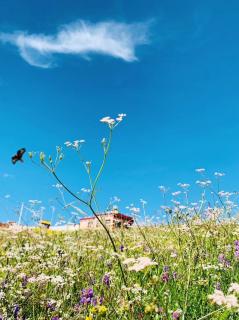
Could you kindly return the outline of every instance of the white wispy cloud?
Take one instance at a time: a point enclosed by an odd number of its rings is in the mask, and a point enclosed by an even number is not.
[[[32,66],[44,68],[49,68],[55,66],[54,55],[59,54],[66,54],[77,55],[87,59],[92,54],[108,55],[129,62],[137,60],[135,52],[137,46],[148,43],[148,35],[149,23],[135,23],[131,24],[123,23],[118,23],[113,21],[109,22],[91,23],[83,21],[79,21],[61,27],[57,33],[52,35],[38,34],[30,34],[24,31],[18,31],[11,33],[0,33],[0,41],[3,43],[9,43],[17,47],[22,58]]]

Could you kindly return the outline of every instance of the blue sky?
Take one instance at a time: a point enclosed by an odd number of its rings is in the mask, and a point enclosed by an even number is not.
[[[97,168],[101,156],[100,140],[107,134],[107,127],[98,121],[103,116],[114,116],[122,112],[127,114],[125,121],[115,130],[110,158],[99,188],[99,198],[103,210],[110,197],[117,195],[122,200],[120,204],[122,211],[130,202],[138,206],[140,197],[148,201],[148,211],[153,215],[162,203],[158,185],[165,185],[176,191],[178,181],[194,184],[197,177],[195,168],[204,167],[211,176],[215,170],[226,172],[223,188],[233,190],[238,189],[239,171],[239,151],[238,147],[239,125],[238,91],[239,75],[238,15],[239,5],[237,0],[229,1],[160,1],[147,0],[135,1],[43,1],[39,2],[2,0],[0,4],[0,104],[1,108],[0,129],[1,143],[0,166],[0,207],[2,220],[16,219],[13,209],[17,203],[31,199],[41,199],[47,207],[56,198],[56,191],[52,186],[55,182],[45,170],[32,164],[27,158],[24,164],[11,165],[10,157],[19,147],[26,147],[28,151],[35,150],[53,154],[56,145],[62,145],[66,140],[85,139],[86,143],[83,150],[84,158],[90,159]],[[82,174],[83,170],[72,152],[68,151],[58,172],[75,191],[87,186]],[[193,185],[192,195],[196,197],[196,190]],[[12,196],[8,199],[3,198],[7,194]]]

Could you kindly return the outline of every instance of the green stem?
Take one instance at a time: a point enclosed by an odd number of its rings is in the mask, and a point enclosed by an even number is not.
[[[91,211],[101,225],[105,231],[112,245],[114,252],[117,253],[117,249],[114,241],[110,233],[110,232],[103,222],[101,220],[94,210],[92,206],[92,205],[80,198],[67,187],[59,178],[53,170],[52,173],[53,175],[59,183],[63,186],[63,188],[75,198],[87,206]],[[127,282],[123,269],[121,262],[118,256],[117,255],[117,259],[119,267],[121,272],[122,278],[123,281],[125,286],[127,287]]]
[[[106,161],[110,147],[112,138],[112,130],[114,129],[110,128],[110,131],[108,143],[106,149],[104,151],[104,155],[102,163],[95,180],[93,184],[92,191],[91,190],[90,202],[89,200],[90,205],[92,204],[92,200],[93,200],[96,187],[99,179],[103,171]]]
[[[202,320],[207,318],[216,313],[225,309],[225,307],[223,307],[210,313],[202,317],[201,317],[198,319],[196,320]]]

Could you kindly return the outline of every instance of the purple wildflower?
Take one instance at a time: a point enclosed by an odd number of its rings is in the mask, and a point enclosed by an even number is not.
[[[235,243],[235,253],[234,253],[236,258],[239,259],[239,240],[236,240]]]
[[[218,259],[219,262],[223,264],[224,264],[225,259],[225,255],[223,254],[219,254]]]
[[[51,302],[48,302],[47,305],[47,309],[49,309],[51,311],[55,311],[56,309],[56,304]]]
[[[175,320],[178,320],[179,319],[181,315],[181,311],[176,310],[176,312],[175,310],[172,314],[172,318]]]
[[[230,261],[225,259],[225,262],[224,263],[225,267],[229,268],[231,265]]]
[[[25,274],[22,278],[22,287],[25,288],[27,286],[28,280],[27,276]]]
[[[163,267],[163,271],[166,272],[168,272],[170,268],[170,267],[166,265],[166,266]]]
[[[123,252],[124,250],[124,246],[122,245],[120,245],[120,251]]]
[[[169,281],[169,272],[164,272],[162,275],[162,281],[166,283]]]
[[[226,267],[229,268],[231,264],[229,260],[226,259],[224,254],[219,254],[218,259],[219,263],[223,264],[225,268]]]
[[[91,304],[94,306],[98,305],[97,304],[97,298],[93,298],[91,301]]]
[[[14,319],[17,319],[18,317],[18,316],[20,309],[19,305],[15,305],[13,315]]]
[[[87,288],[89,289],[84,289],[83,288],[81,297],[80,302],[82,304],[90,304],[92,301],[94,294],[94,293],[92,288]]]
[[[103,278],[103,283],[108,287],[110,287],[111,279],[110,280],[110,275],[109,274],[105,274]]]
[[[215,287],[217,291],[218,290],[221,290],[221,286],[220,282],[217,282]]]

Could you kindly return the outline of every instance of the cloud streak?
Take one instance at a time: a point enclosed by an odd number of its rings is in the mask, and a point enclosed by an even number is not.
[[[148,23],[137,23],[131,24],[112,22],[102,22],[94,24],[83,21],[79,21],[74,23],[62,26],[57,33],[53,35],[37,34],[31,34],[21,31],[17,31],[13,33],[0,33],[0,42],[7,43],[16,46],[21,56],[26,62],[35,67],[48,68],[55,66],[55,55],[60,54],[77,55],[87,59],[93,54],[106,55],[123,60],[127,62],[131,62],[137,60],[135,51],[137,46],[143,45],[148,43],[148,31],[149,27]]]

